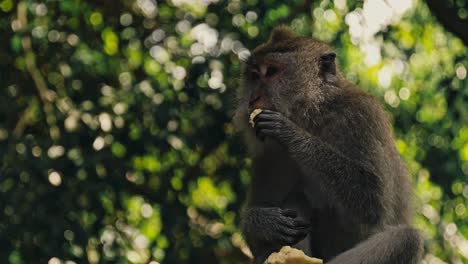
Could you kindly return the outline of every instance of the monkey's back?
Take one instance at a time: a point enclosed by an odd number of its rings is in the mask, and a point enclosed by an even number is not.
[[[326,260],[364,240],[373,234],[382,230],[387,226],[409,225],[411,220],[411,192],[409,176],[406,168],[396,148],[392,131],[388,118],[381,104],[373,97],[360,90],[350,83],[346,83],[344,91],[336,100],[328,102],[323,113],[323,119],[311,128],[312,133],[317,133],[319,138],[344,155],[364,165],[375,169],[382,192],[379,196],[382,206],[376,223],[361,224],[359,220],[353,218],[353,212],[342,209],[331,194],[327,196],[327,203],[321,207],[316,227],[311,233],[313,250]],[[361,205],[366,208],[366,203]]]

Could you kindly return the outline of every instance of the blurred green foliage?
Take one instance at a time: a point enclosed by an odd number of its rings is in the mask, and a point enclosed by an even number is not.
[[[424,2],[379,0],[363,2],[350,0],[293,1],[183,0],[164,1],[144,0],[98,0],[24,1],[0,0],[0,160],[0,263],[246,263],[246,247],[239,232],[239,213],[249,180],[249,161],[231,122],[234,94],[240,74],[239,56],[248,56],[248,50],[265,41],[274,26],[282,23],[290,25],[300,34],[324,40],[336,48],[341,66],[347,78],[381,99],[392,118],[399,150],[409,165],[416,192],[416,225],[426,236],[426,263],[468,263],[468,106],[467,49],[460,40],[449,33],[434,19]],[[460,7],[460,17],[467,13],[465,1],[451,1]]]

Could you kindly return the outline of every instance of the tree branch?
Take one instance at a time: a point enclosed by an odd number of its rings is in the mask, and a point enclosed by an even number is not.
[[[458,8],[449,5],[449,1],[441,0],[425,0],[430,10],[436,17],[439,21],[446,29],[454,34],[458,37],[468,46],[468,32],[467,27],[468,23],[468,19],[463,19],[458,16]]]
[[[47,124],[51,127],[55,125],[55,118],[49,118],[54,115],[52,102],[53,100],[53,92],[50,91],[45,80],[36,64],[36,56],[32,47],[32,42],[29,33],[25,33],[22,39],[22,46],[24,50],[25,54],[26,68],[32,79],[35,85],[38,95],[39,100],[42,104],[42,109],[45,115]],[[28,19],[27,18],[27,4],[23,1],[18,4],[17,11],[17,17],[20,22],[21,27],[19,30],[23,32],[27,30]],[[19,136],[21,135],[24,128],[27,124],[17,124],[17,126],[15,129],[15,134]],[[54,134],[49,130],[50,138],[55,138]],[[26,120],[20,120],[20,122],[24,122]]]

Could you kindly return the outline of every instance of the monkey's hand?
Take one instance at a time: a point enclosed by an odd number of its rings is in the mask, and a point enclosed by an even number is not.
[[[256,133],[259,138],[263,139],[266,137],[270,137],[276,140],[280,143],[287,146],[289,144],[294,141],[294,142],[300,140],[307,133],[293,122],[280,113],[275,111],[269,110],[264,110],[254,118],[255,126]]]
[[[247,241],[252,249],[257,245],[264,244],[275,246],[293,245],[304,239],[310,229],[311,222],[297,217],[297,213],[293,210],[289,209],[283,209],[276,207],[252,207],[247,210],[244,221],[244,231]]]

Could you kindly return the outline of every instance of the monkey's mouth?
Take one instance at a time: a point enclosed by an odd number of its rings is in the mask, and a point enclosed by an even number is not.
[[[256,109],[269,109],[273,110],[271,102],[264,92],[262,92],[260,91],[250,98],[249,103],[249,113]]]
[[[249,105],[249,110],[252,111],[256,109],[264,109],[271,108],[271,105],[268,99],[263,96],[261,97],[260,97],[255,100],[250,102]]]

